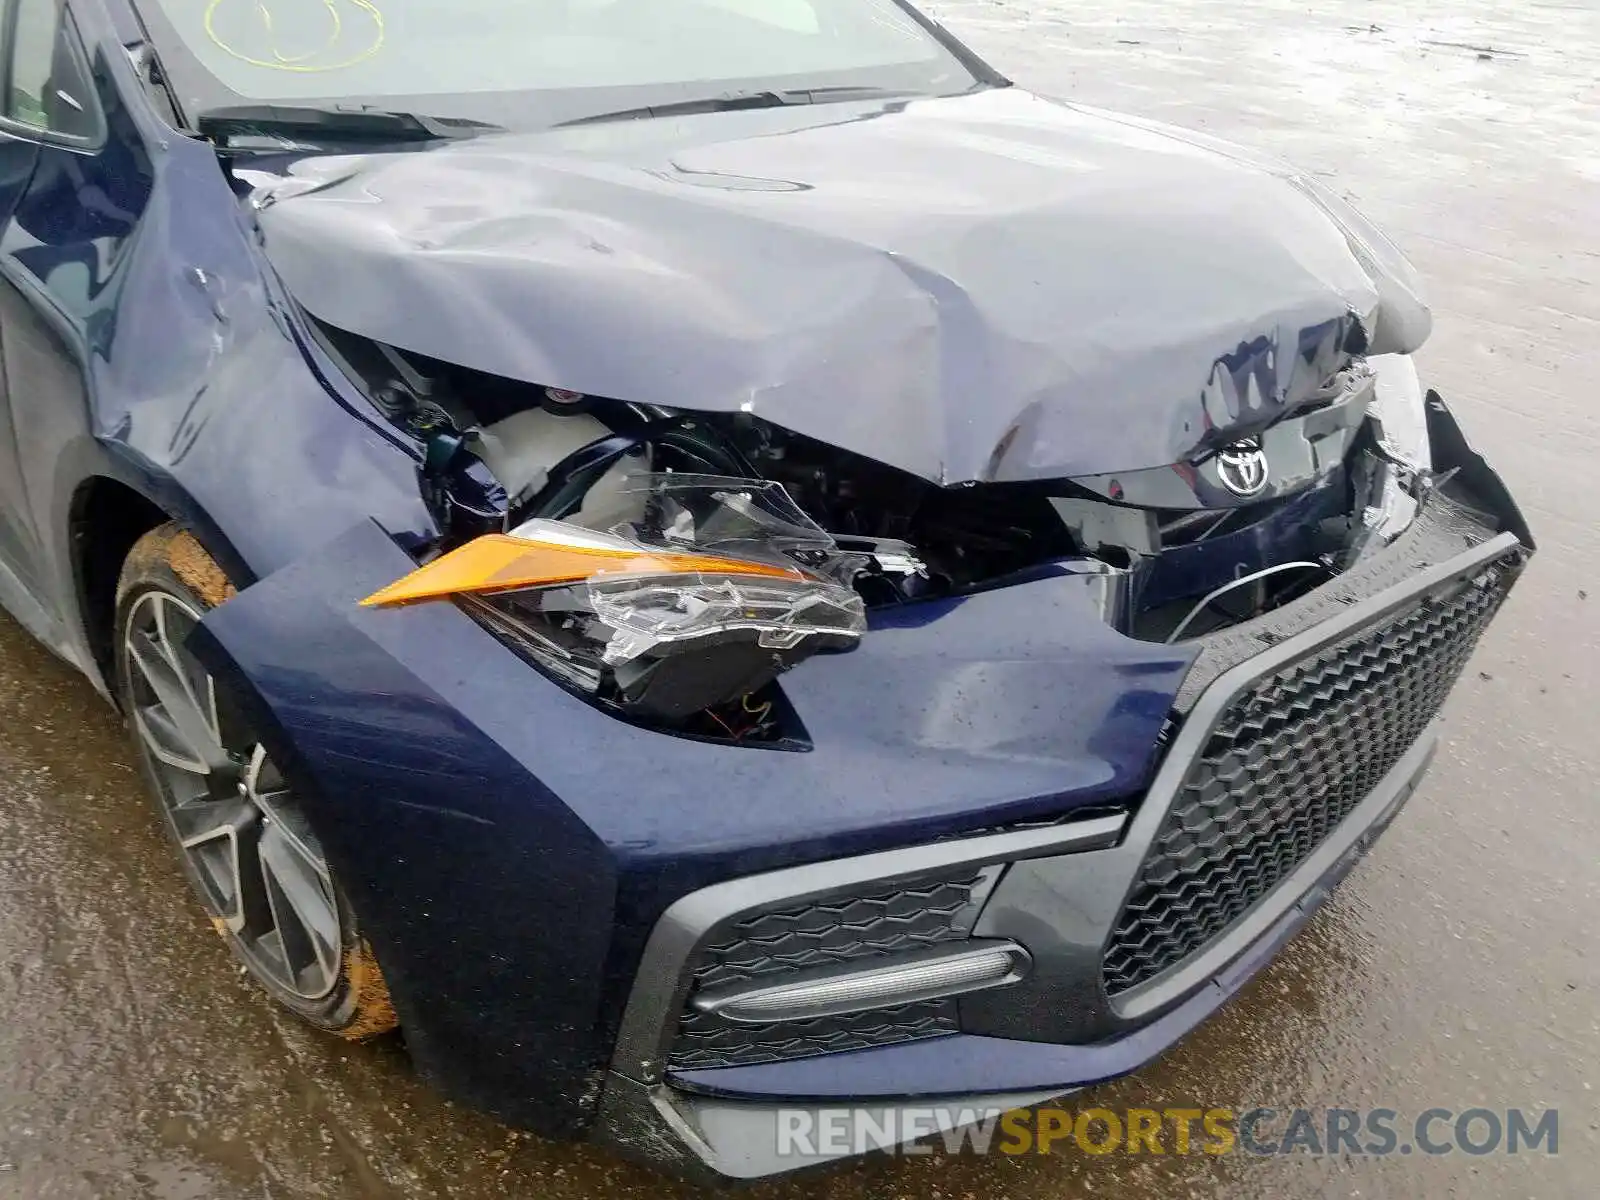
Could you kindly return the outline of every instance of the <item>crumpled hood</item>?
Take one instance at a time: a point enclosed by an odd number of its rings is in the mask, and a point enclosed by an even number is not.
[[[1351,351],[1410,352],[1427,336],[1431,322],[1405,259],[1364,221],[1302,177],[1186,133],[1001,89],[959,98],[734,112],[491,137],[398,155],[300,160],[290,177],[257,195],[265,251],[291,292],[322,321],[412,351],[528,382],[676,408],[750,414],[942,483],[1057,477],[1171,464],[1267,423],[1317,388]]]

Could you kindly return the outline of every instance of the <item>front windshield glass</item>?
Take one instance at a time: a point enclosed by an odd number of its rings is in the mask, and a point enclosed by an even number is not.
[[[977,81],[958,56],[895,0],[140,0],[163,57],[179,86],[186,109],[244,102],[308,105],[343,100],[512,125],[547,124],[626,106],[645,106],[757,88],[775,90],[868,87],[937,95],[968,89]]]

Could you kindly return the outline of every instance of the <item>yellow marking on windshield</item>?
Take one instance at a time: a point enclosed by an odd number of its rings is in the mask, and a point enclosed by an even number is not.
[[[344,25],[336,0],[321,0],[332,20],[332,31],[322,46],[306,54],[295,56],[285,56],[277,48],[273,17],[265,0],[258,0],[255,6],[265,27],[271,60],[244,53],[225,41],[215,28],[214,16],[225,0],[210,0],[204,13],[204,27],[209,38],[217,47],[234,58],[251,65],[267,69],[298,73],[330,72],[348,68],[376,56],[383,49],[386,33],[383,14],[372,0],[345,0],[349,4],[369,15],[373,26],[372,44],[359,53],[332,63],[316,63],[311,61],[333,49],[343,35]]]

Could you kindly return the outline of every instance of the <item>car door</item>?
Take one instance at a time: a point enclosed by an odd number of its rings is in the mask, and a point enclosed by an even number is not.
[[[76,339],[72,309],[51,282],[76,252],[63,247],[60,232],[78,227],[83,189],[70,182],[83,179],[104,140],[104,123],[84,51],[62,0],[4,0],[3,87],[0,91],[0,317],[0,559],[0,601],[51,646],[59,646],[62,606],[50,583],[59,573],[51,569],[41,508],[55,464],[37,436],[39,412],[59,411],[81,421],[83,390],[81,364],[67,346]]]
[[[35,170],[39,148],[34,126],[12,115],[38,109],[42,80],[25,65],[19,70],[15,61],[19,52],[36,64],[43,52],[47,71],[53,21],[50,10],[16,0],[7,0],[3,12],[3,36],[0,40],[0,93],[5,101],[0,107],[0,225],[8,223]],[[0,599],[15,611],[19,599],[6,593],[17,590],[36,591],[37,543],[25,495],[2,360],[0,356],[0,571],[10,571],[12,580],[0,579]]]

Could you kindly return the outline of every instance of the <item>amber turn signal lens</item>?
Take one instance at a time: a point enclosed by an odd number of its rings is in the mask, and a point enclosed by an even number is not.
[[[600,535],[589,541],[578,539],[532,539],[503,534],[490,534],[479,537],[420,568],[361,601],[362,606],[399,605],[465,593],[486,593],[571,583],[599,576],[658,575],[697,573],[750,576],[801,581],[810,578],[799,569],[709,555],[673,552],[636,546]]]

